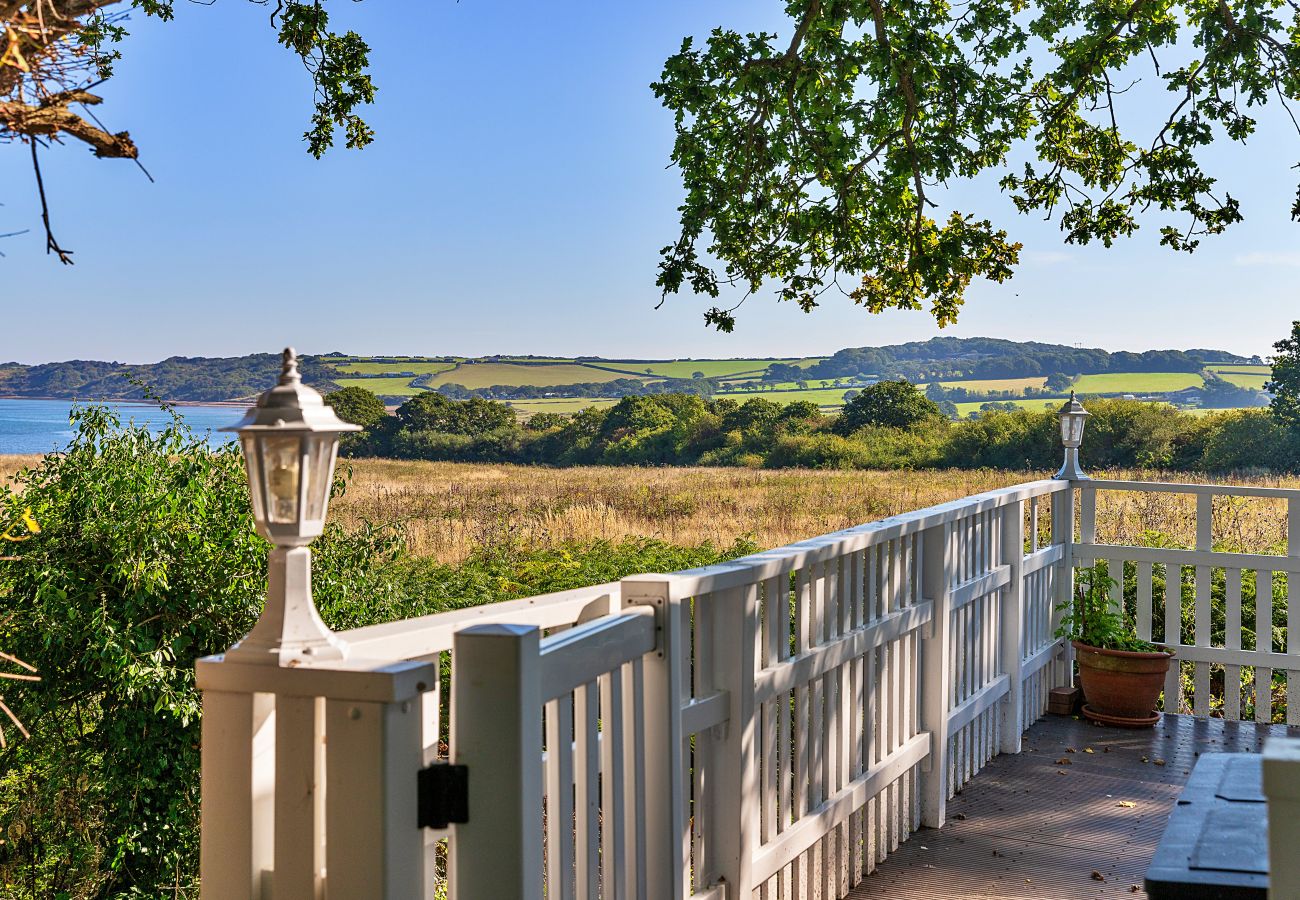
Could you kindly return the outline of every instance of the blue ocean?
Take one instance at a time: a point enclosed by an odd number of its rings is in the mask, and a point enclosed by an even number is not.
[[[70,401],[52,400],[0,399],[0,454],[26,454],[43,453],[64,448],[73,436],[69,415],[73,405]],[[232,424],[241,418],[242,410],[235,407],[180,406],[175,409],[198,434],[207,434],[210,443],[218,444],[234,439],[232,434],[217,433],[216,429]],[[169,415],[158,407],[142,404],[109,402],[104,404],[117,409],[123,421],[133,421],[156,430],[171,421]]]

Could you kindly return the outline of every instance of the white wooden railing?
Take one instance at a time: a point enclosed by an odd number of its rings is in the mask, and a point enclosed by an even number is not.
[[[839,898],[920,826],[942,827],[946,802],[998,752],[1019,752],[1022,732],[1045,712],[1050,688],[1073,681],[1069,646],[1054,636],[1076,567],[1104,559],[1129,585],[1115,590],[1143,636],[1175,643],[1192,687],[1189,701],[1176,671],[1166,692],[1197,714],[1241,718],[1244,685],[1270,683],[1273,670],[1287,671],[1286,720],[1300,718],[1300,645],[1272,637],[1273,589],[1300,567],[1299,515],[1289,516],[1287,556],[1214,551],[1212,523],[1216,497],[1265,498],[1300,512],[1300,491],[1122,482],[1040,481],[982,494],[709,567],[343,632],[347,661],[279,668],[208,658],[197,666],[203,692],[203,896],[209,900],[485,898]],[[1196,550],[1097,544],[1098,497],[1120,492],[1169,492],[1194,497]],[[445,743],[452,763],[468,769],[468,821],[438,831],[417,828],[417,771],[437,760]],[[1211,597],[1221,577],[1227,628],[1214,640]],[[1259,592],[1255,622],[1242,622],[1243,584]],[[1279,711],[1265,690],[1254,715],[1265,721]],[[451,670],[450,727],[441,683]],[[1248,650],[1254,630],[1271,637]]]
[[[1245,701],[1254,707],[1253,719],[1264,724],[1278,718],[1290,725],[1300,725],[1300,603],[1288,604],[1291,573],[1300,573],[1300,491],[1279,488],[1116,481],[1079,482],[1079,538],[1073,552],[1077,566],[1104,560],[1114,584],[1111,597],[1134,618],[1139,637],[1175,648],[1178,664],[1170,667],[1164,690],[1164,710],[1242,720]],[[1130,495],[1130,501],[1156,495],[1189,508],[1194,549],[1097,544],[1096,533],[1098,500],[1117,494]],[[1227,505],[1256,502],[1285,507],[1285,555],[1217,550],[1213,517]],[[1286,671],[1285,699],[1272,697],[1273,674]],[[1274,595],[1285,607],[1286,632],[1274,628]],[[1254,616],[1243,616],[1243,587],[1255,597]],[[1217,623],[1213,598],[1219,595],[1224,619]],[[1280,520],[1274,508],[1271,518]]]

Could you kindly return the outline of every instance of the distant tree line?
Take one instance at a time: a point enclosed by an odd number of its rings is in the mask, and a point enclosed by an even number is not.
[[[609,381],[554,385],[497,385],[472,389],[456,382],[439,385],[431,388],[444,396],[456,399],[476,398],[498,400],[518,400],[556,398],[611,398],[672,393],[712,396],[718,389],[718,380],[700,377],[691,379],[668,378],[658,382],[634,378],[618,378]],[[420,376],[411,382],[413,387],[429,387],[436,376],[429,374]]]
[[[116,362],[77,360],[28,366],[12,363],[0,364],[0,395],[78,399],[127,400],[145,399],[145,384],[152,394],[171,400],[209,402],[254,396],[276,382],[281,366],[281,355],[269,353],[227,358],[202,358],[174,357],[152,364],[124,364]],[[300,369],[306,382],[321,391],[335,390],[337,386],[333,379],[345,375],[318,357],[300,357]]]
[[[572,416],[542,413],[520,422],[511,406],[479,397],[458,401],[434,392],[410,398],[392,416],[379,414],[376,402],[367,401],[369,413],[357,413],[359,387],[329,395],[328,401],[344,416],[366,427],[344,449],[353,455],[435,460],[509,462],[553,465],[706,465],[764,467],[907,469],[935,467],[1032,469],[1049,470],[1059,464],[1060,450],[1055,411],[1002,410],[993,404],[977,418],[951,422],[939,405],[907,381],[883,381],[860,390],[838,415],[827,415],[807,400],[781,405],[760,397],[738,400],[674,393],[626,397],[607,409],[588,408]],[[1209,472],[1253,470],[1300,471],[1300,429],[1267,410],[1234,410],[1198,417],[1164,405],[1116,399],[1090,400],[1090,418],[1082,455],[1088,467],[1150,467]]]
[[[1154,350],[1137,353],[1124,351],[1114,352],[1035,342],[1019,342],[989,338],[942,338],[890,346],[843,349],[824,360],[802,370],[799,377],[818,379],[871,375],[902,377],[914,382],[936,379],[1045,377],[1061,373],[1073,375],[1115,372],[1198,372],[1210,363],[1250,364],[1262,362],[1256,357],[1249,358],[1214,350]]]

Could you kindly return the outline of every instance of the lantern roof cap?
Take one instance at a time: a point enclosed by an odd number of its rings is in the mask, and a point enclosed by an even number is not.
[[[1077,399],[1074,391],[1072,389],[1069,399],[1059,410],[1059,415],[1070,415],[1089,416],[1091,415]]]
[[[277,385],[261,394],[253,407],[248,409],[243,419],[232,425],[218,429],[224,432],[256,432],[285,431],[335,433],[361,431],[361,427],[341,420],[324,401],[320,393],[302,382],[298,367],[298,358],[293,348],[286,348],[282,355],[282,369]]]

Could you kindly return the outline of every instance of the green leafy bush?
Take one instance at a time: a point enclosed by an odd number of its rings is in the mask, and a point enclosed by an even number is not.
[[[197,870],[199,696],[194,685],[193,660],[225,649],[250,629],[263,601],[267,545],[253,531],[241,458],[234,447],[212,450],[178,420],[155,436],[142,427],[124,425],[106,408],[86,407],[74,411],[75,436],[64,454],[52,454],[17,476],[17,491],[5,489],[0,499],[8,508],[31,507],[43,529],[24,544],[17,560],[0,565],[5,614],[0,643],[39,669],[43,681],[8,697],[33,734],[0,752],[0,875],[8,898],[173,896],[194,886]],[[400,553],[400,536],[388,530],[368,528],[349,534],[332,525],[317,543],[315,593],[334,609],[366,606],[368,587],[382,564]]]

